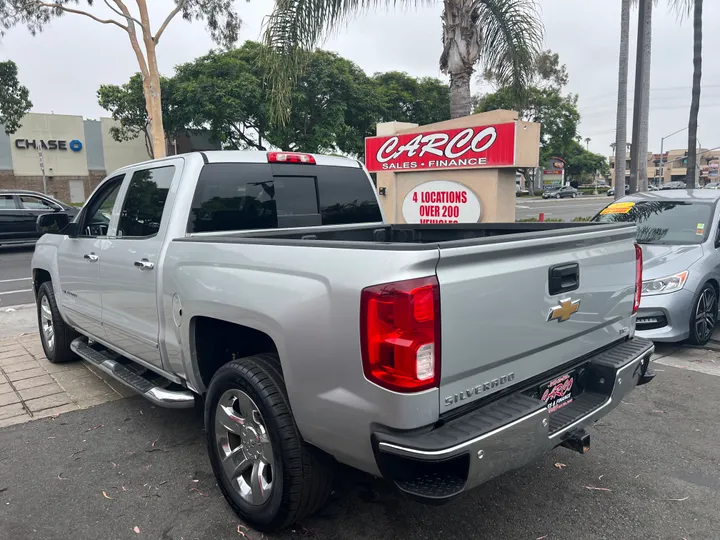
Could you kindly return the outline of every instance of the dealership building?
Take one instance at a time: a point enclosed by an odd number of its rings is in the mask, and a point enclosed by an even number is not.
[[[124,142],[115,141],[110,134],[110,129],[117,124],[112,118],[85,119],[81,116],[31,113],[25,116],[17,132],[8,136],[0,126],[0,189],[25,189],[43,192],[43,168],[47,193],[63,201],[75,203],[83,202],[102,179],[120,167],[150,159],[143,136]],[[177,153],[218,148],[204,137],[193,137],[181,138],[173,144],[173,150],[177,149]]]

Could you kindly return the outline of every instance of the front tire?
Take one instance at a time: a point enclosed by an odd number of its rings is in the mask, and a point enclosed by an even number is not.
[[[572,198],[576,198],[577,197],[577,193],[573,193],[572,196]]]
[[[695,345],[705,345],[711,339],[716,322],[717,324],[718,304],[718,296],[717,292],[713,286],[705,283],[693,307],[691,314],[689,323],[690,329],[689,342]]]
[[[205,403],[205,424],[210,461],[222,492],[229,504],[239,517],[259,530],[271,532],[280,530],[319,510],[325,503],[332,489],[332,464],[303,441],[292,414],[285,385],[277,366],[278,360],[275,355],[258,355],[232,361],[220,368],[211,381]]]
[[[41,342],[47,359],[52,363],[63,363],[75,360],[79,358],[71,351],[70,344],[78,335],[62,318],[59,312],[51,282],[43,282],[39,288],[36,299],[38,318],[38,325],[40,332]]]
[[[558,194],[554,197],[559,200],[561,197],[561,196],[562,195]]]

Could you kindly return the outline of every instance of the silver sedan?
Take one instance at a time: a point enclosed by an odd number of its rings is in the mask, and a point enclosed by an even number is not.
[[[694,344],[703,345],[709,341],[718,318],[718,298],[720,290],[720,245],[719,210],[720,190],[666,190],[631,195],[607,206],[592,220],[602,222],[636,222],[638,227],[636,237],[643,250],[643,283],[640,307],[637,317],[637,335],[654,341],[673,342],[687,340]]]

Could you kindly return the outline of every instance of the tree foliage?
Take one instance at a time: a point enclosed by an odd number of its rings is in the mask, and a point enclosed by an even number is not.
[[[585,149],[581,143],[574,139],[568,146],[565,152],[559,156],[564,158],[566,162],[566,172],[568,179],[581,183],[591,181],[597,173],[609,179],[610,173],[609,165],[605,156],[591,152]]]
[[[120,124],[110,128],[110,135],[118,142],[132,140],[140,136],[144,139],[148,155],[154,156],[150,127],[150,123],[146,108],[141,74],[137,73],[130,78],[129,82],[122,85],[102,85],[97,92],[98,100],[100,106],[111,113],[111,117]],[[166,98],[163,102],[163,115],[165,119],[166,131],[169,124],[168,114],[169,102],[168,95],[170,80],[161,77],[161,86],[163,94]]]
[[[32,104],[29,98],[29,90],[20,84],[18,78],[18,70],[16,64],[12,61],[0,62],[0,124],[3,124],[5,132],[8,135],[16,132],[21,126],[21,119],[31,109]]]
[[[339,153],[362,157],[364,150],[364,138],[374,135],[377,122],[396,121],[426,124],[449,119],[449,87],[440,80],[431,78],[418,79],[401,72],[382,73],[369,77],[354,63],[334,53],[318,50],[308,55],[309,69],[303,72],[292,92],[290,113],[286,122],[281,124],[272,121],[266,68],[261,59],[267,50],[264,45],[248,41],[242,47],[227,51],[214,51],[191,62],[178,66],[174,76],[163,81],[163,114],[167,121],[166,130],[170,136],[187,130],[206,129],[227,148],[281,149],[310,152]],[[136,75],[129,83],[120,87],[109,85],[103,86],[98,93],[101,104],[122,124],[112,135],[117,140],[147,134],[147,115],[142,108],[142,87],[140,76]]]

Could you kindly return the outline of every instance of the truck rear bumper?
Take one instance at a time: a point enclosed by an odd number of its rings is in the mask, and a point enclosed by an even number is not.
[[[535,460],[558,445],[571,443],[584,434],[584,429],[611,411],[636,386],[650,381],[654,375],[648,366],[655,345],[639,337],[621,343],[592,357],[573,369],[582,374],[584,390],[570,404],[550,414],[547,405],[526,389],[497,400],[437,426],[404,433],[378,427],[372,435],[374,450],[379,470],[402,491],[425,502],[444,502],[503,473],[519,468]]]

